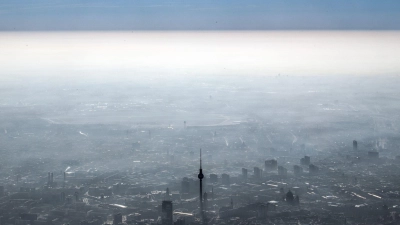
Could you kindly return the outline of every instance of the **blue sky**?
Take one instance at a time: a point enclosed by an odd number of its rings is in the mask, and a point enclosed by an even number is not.
[[[255,0],[239,1],[215,0],[185,1],[135,0],[124,1],[120,0],[73,0],[69,1],[49,0],[1,0],[0,5],[0,30],[322,30],[400,30],[400,0],[394,0]]]

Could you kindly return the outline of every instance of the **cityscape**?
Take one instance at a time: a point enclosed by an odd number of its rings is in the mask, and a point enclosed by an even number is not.
[[[200,77],[181,80],[178,88],[175,81],[152,81],[153,89],[141,88],[153,78],[129,81],[119,84],[120,93],[107,83],[94,85],[74,83],[42,83],[24,93],[2,86],[2,96],[8,96],[8,102],[3,101],[2,110],[1,154],[8,157],[1,157],[0,224],[260,224],[397,224],[400,218],[398,202],[400,197],[398,173],[400,168],[398,128],[399,124],[398,104],[391,104],[400,95],[397,85],[399,77],[390,77],[379,81],[373,77],[346,78],[285,77],[255,77],[245,81],[239,76],[230,78]],[[53,91],[55,97],[35,103],[49,95],[41,90]],[[103,96],[96,95],[98,88],[102,90]],[[371,85],[375,88],[373,93],[367,92]],[[291,86],[290,82],[302,84],[297,87]],[[179,88],[181,94],[170,91]],[[281,104],[291,98],[291,104]]]
[[[400,0],[217,0],[112,0],[0,0],[0,225],[400,225]]]

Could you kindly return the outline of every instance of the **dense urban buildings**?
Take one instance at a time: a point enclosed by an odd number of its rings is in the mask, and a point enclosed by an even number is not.
[[[2,157],[0,167],[0,224],[92,225],[113,224],[173,224],[177,225],[224,224],[397,224],[400,219],[398,172],[400,168],[399,154],[398,117],[392,116],[388,102],[382,104],[379,115],[365,108],[364,102],[352,103],[345,94],[338,102],[325,100],[336,92],[308,97],[312,86],[322,93],[328,86],[304,84],[296,93],[285,93],[285,98],[296,98],[297,93],[303,93],[297,104],[281,105],[284,99],[267,92],[278,92],[289,78],[278,77],[275,85],[262,85],[263,77],[248,84],[241,80],[229,86],[213,86],[215,82],[201,79],[188,90],[180,89],[186,97],[172,95],[168,90],[175,89],[175,84],[164,83],[158,87],[159,92],[151,92],[140,85],[131,87],[127,84],[120,87],[138,94],[130,100],[110,96],[108,102],[99,102],[99,98],[82,100],[78,103],[64,102],[57,106],[37,106],[27,101],[22,103],[30,106],[2,106],[2,133],[0,137]],[[249,89],[259,83],[261,87],[249,95]],[[80,91],[62,86],[59,95],[67,89],[74,93]],[[107,120],[121,120],[127,111],[126,117],[122,123]],[[209,86],[219,90],[210,94]],[[317,115],[325,117],[323,121],[317,121]],[[220,112],[210,116],[205,111]],[[372,121],[363,115],[376,116]],[[102,120],[87,123],[97,117]],[[195,110],[204,110],[198,115]],[[10,117],[11,112],[19,117]],[[72,108],[63,109],[66,104]],[[299,118],[301,111],[307,111]],[[267,86],[269,91],[262,92]],[[195,113],[191,117],[187,112]]]

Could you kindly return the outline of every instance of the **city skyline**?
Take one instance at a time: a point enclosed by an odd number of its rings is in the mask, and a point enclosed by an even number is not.
[[[0,7],[0,225],[277,225],[296,224],[329,225],[386,225],[399,224],[400,112],[400,1],[386,0],[279,0],[220,1],[102,0],[24,0],[18,1],[2,0]]]

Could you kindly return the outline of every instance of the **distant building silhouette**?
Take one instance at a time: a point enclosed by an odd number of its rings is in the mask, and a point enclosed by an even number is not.
[[[161,219],[162,221],[162,225],[173,225],[173,208],[172,201],[166,200],[164,201],[162,201],[162,215]]]
[[[60,200],[63,204],[65,202],[66,198],[66,196],[64,192],[61,192],[60,196]]]
[[[242,177],[243,179],[247,179],[248,175],[248,170],[244,168],[242,168]]]
[[[265,163],[265,171],[267,172],[276,171],[277,169],[277,160],[273,159],[269,159],[271,160],[266,160]]]
[[[368,157],[371,158],[375,159],[378,158],[379,158],[379,152],[375,151],[369,151],[368,153]]]
[[[224,185],[230,185],[230,176],[227,174],[222,174],[221,178],[223,186]]]
[[[309,167],[309,173],[312,174],[320,172],[319,171],[319,167],[316,166],[312,164],[310,164]]]
[[[303,172],[303,168],[297,165],[295,165],[293,166],[294,172],[294,174],[297,176],[302,174]]]
[[[190,182],[188,178],[186,177],[185,176],[182,180],[181,185],[181,189],[182,193],[189,193],[190,191]]]
[[[358,144],[356,140],[353,140],[353,150],[358,150]]]
[[[310,163],[310,157],[308,156],[304,156],[304,157],[300,159],[300,164],[303,165],[310,165],[311,161]]]
[[[282,166],[278,166],[278,175],[282,177],[286,177],[287,175],[287,169]]]
[[[120,213],[116,214],[114,214],[113,219],[113,225],[114,225],[122,224],[122,214]]]
[[[3,197],[5,194],[4,190],[4,186],[0,186],[0,197]]]
[[[203,205],[204,209],[202,210],[207,211],[208,203],[208,195],[206,191],[203,196]]]
[[[210,174],[210,182],[213,183],[217,183],[218,181],[218,175],[214,174]]]
[[[254,167],[254,178],[259,180],[260,178],[261,180],[262,174],[262,170],[260,168],[256,167]]]
[[[353,149],[354,151],[358,150],[358,144],[356,140],[353,140]]]

